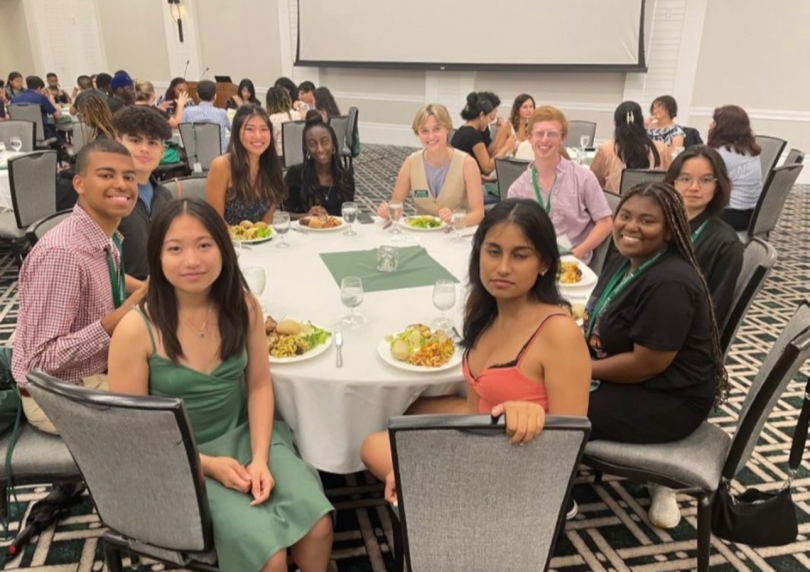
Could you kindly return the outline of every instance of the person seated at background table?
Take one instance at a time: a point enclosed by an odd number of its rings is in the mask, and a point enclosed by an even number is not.
[[[744,248],[735,231],[721,219],[721,214],[728,202],[731,186],[722,157],[713,148],[703,145],[696,145],[688,148],[675,159],[667,172],[665,182],[674,186],[683,199],[690,228],[693,247],[698,265],[704,277],[710,293],[718,326],[723,327],[731,309],[735,287],[742,267]]]
[[[55,101],[59,104],[71,104],[71,97],[60,87],[57,74],[51,72],[46,75],[47,87],[48,92],[52,95]]]
[[[649,137],[645,128],[643,114],[638,103],[631,101],[625,101],[618,106],[614,113],[614,140],[603,143],[597,150],[590,167],[601,187],[608,191],[619,193],[621,184],[622,170],[627,169],[666,169],[670,161],[670,154],[665,144],[660,141],[654,141]]]
[[[118,142],[107,139],[98,139],[83,147],[77,157],[74,184],[80,199],[70,216],[46,233],[31,250],[23,262],[18,286],[20,307],[12,358],[12,375],[19,386],[26,418],[35,428],[56,435],[55,428],[28,393],[26,374],[33,369],[41,369],[67,383],[106,389],[107,355],[111,336],[121,319],[143,296],[146,289],[126,280],[121,254],[121,236],[116,230],[122,218],[130,213],[137,199],[134,165],[129,151]]]
[[[332,127],[323,121],[319,114],[315,113],[307,121],[302,135],[305,161],[301,164],[292,166],[286,173],[285,182],[287,193],[282,207],[291,214],[291,218],[296,219],[305,216],[325,215],[340,216],[343,202],[354,201],[355,187],[352,169],[343,168],[338,151],[339,147],[337,137]]]
[[[419,139],[423,149],[415,152],[406,158],[399,171],[394,188],[391,201],[403,203],[410,194],[418,213],[439,216],[447,223],[451,223],[453,209],[467,209],[467,225],[473,226],[479,223],[484,216],[483,193],[479,169],[473,158],[461,151],[450,147],[447,142],[449,132],[452,127],[452,121],[446,108],[439,104],[428,104],[419,110],[413,120],[412,129]],[[383,203],[378,208],[378,216],[388,218],[388,203]]]
[[[341,116],[340,110],[331,92],[327,87],[322,86],[315,89],[314,94],[315,104],[315,108],[319,113],[325,122],[329,122],[332,117]]]
[[[281,87],[286,91],[290,99],[292,109],[297,111],[303,115],[310,109],[301,107],[305,104],[300,99],[300,93],[299,88],[289,77],[281,76],[274,83],[274,87]]]
[[[74,90],[73,101],[70,108],[70,114],[75,116],[78,112],[79,104],[81,100],[90,95],[96,95],[101,97],[106,104],[107,96],[106,92],[93,87],[92,79],[86,75],[82,75],[77,78],[77,86]]]
[[[301,570],[326,571],[332,548],[332,506],[325,496],[317,472],[297,455],[290,427],[274,418],[274,397],[268,359],[263,315],[258,300],[248,292],[226,227],[212,207],[197,199],[175,200],[156,220],[148,245],[150,283],[147,295],[137,310],[124,317],[111,342],[109,359],[110,389],[117,393],[183,398],[200,455],[200,464],[205,478],[219,568],[225,572],[287,571],[287,547]]]
[[[612,211],[595,176],[588,168],[562,157],[561,153],[568,133],[568,121],[561,111],[551,106],[541,106],[534,111],[529,121],[530,138],[534,152],[533,164],[509,187],[507,198],[525,198],[536,200],[550,216],[558,236],[566,239],[572,247],[572,254],[587,264],[591,259],[593,250],[611,234]]]
[[[676,101],[672,96],[665,95],[656,98],[652,103],[650,109],[650,115],[647,119],[646,124],[648,133],[651,139],[655,141],[662,141],[670,150],[683,147],[685,134],[681,126],[674,122],[678,110]]]
[[[26,89],[12,98],[10,104],[35,104],[40,106],[45,139],[57,138],[62,146],[65,141],[64,134],[56,129],[53,123],[48,122],[48,116],[52,116],[54,120],[58,120],[62,118],[62,113],[51,95],[47,90],[44,82],[40,77],[32,75],[26,77]]]
[[[25,91],[24,84],[24,78],[20,72],[12,71],[9,74],[5,83],[5,92],[7,101],[11,101],[16,96],[24,92]]]
[[[587,412],[591,374],[587,348],[580,330],[567,310],[569,304],[561,297],[556,280],[559,257],[553,225],[545,212],[533,201],[509,199],[500,202],[484,217],[474,237],[469,265],[470,292],[466,305],[463,328],[463,372],[468,385],[467,398],[451,396],[419,399],[408,409],[407,414],[505,414],[507,431],[513,443],[526,443],[542,432],[546,414],[583,416]],[[387,431],[367,436],[361,450],[362,460],[373,474],[385,482],[385,500],[396,501],[395,481]]]
[[[514,100],[510,115],[508,122],[504,122],[499,128],[493,143],[495,149],[501,149],[511,134],[514,135],[514,148],[510,154],[515,153],[519,145],[528,140],[529,136],[528,122],[535,108],[535,102],[531,95],[527,94],[520,94]]]
[[[156,104],[157,96],[153,83],[147,80],[138,79],[134,81],[135,100],[133,105],[154,108],[163,116],[167,119],[171,128],[176,129],[182,121],[185,102],[189,97],[186,92],[182,92],[177,101],[177,105],[171,102],[165,101],[159,106]],[[166,110],[173,110],[171,113]]]
[[[310,81],[304,81],[298,85],[298,95],[300,104],[298,108],[298,112],[305,112],[309,110],[315,109],[315,94],[314,94],[316,87],[314,83]]]
[[[125,73],[117,73],[112,79],[110,83],[110,87],[112,95],[107,102],[113,115],[124,106],[134,105],[135,101],[135,95],[134,82],[130,76]]]
[[[280,86],[274,86],[267,91],[266,98],[266,107],[273,128],[274,142],[276,147],[276,151],[279,157],[283,157],[283,147],[282,140],[283,132],[282,127],[284,123],[291,121],[297,121],[301,120],[301,115],[296,111],[292,109],[292,104],[287,90]]]
[[[756,142],[747,113],[740,106],[728,105],[715,109],[709,131],[707,144],[716,149],[724,161],[731,183],[731,193],[728,206],[719,216],[737,231],[746,231],[763,188],[762,171],[760,158],[761,148]]]
[[[590,395],[588,416],[592,424],[591,439],[633,443],[666,443],[686,438],[706,420],[712,407],[727,396],[728,384],[710,293],[695,258],[683,201],[675,188],[663,183],[643,184],[632,188],[621,199],[613,226],[613,240],[621,256],[612,257],[602,272],[586,308],[585,331],[592,358],[592,376],[602,384]],[[660,528],[673,528],[679,523],[680,515],[674,492],[666,487],[651,486],[650,523]]]
[[[228,153],[213,160],[208,174],[206,186],[206,199],[225,220],[228,225],[235,225],[244,220],[255,222],[260,220],[270,224],[277,206],[281,204],[285,193],[281,164],[275,150],[271,123],[266,111],[259,106],[245,105],[238,109],[234,118]]]
[[[5,81],[0,78],[0,120],[5,120],[9,119],[6,110],[7,101],[6,97],[5,88]]]
[[[254,105],[259,106],[260,102],[256,97],[255,88],[253,82],[249,79],[244,79],[240,81],[237,89],[237,93],[226,100],[226,109],[237,109],[245,105]]]
[[[189,89],[187,81],[181,77],[175,77],[171,81],[165,93],[156,101],[156,106],[169,117],[175,117],[177,125],[173,125],[173,129],[177,127],[182,119],[182,110],[189,106],[193,106],[194,102],[191,98],[188,92]]]
[[[137,106],[129,106],[114,115],[114,121],[118,136],[118,141],[128,149],[133,158],[135,169],[135,180],[138,190],[138,199],[131,213],[123,218],[118,228],[124,239],[122,252],[124,265],[128,275],[139,280],[144,280],[148,277],[147,243],[154,220],[167,206],[172,199],[172,193],[154,177],[153,173],[160,163],[165,151],[164,140],[171,138],[171,128],[169,123],[159,110],[153,107]]]
[[[467,97],[465,106],[460,115],[466,122],[455,132],[451,143],[452,147],[468,154],[476,160],[481,174],[486,176],[494,173],[495,167],[494,159],[504,157],[514,150],[514,134],[507,137],[500,147],[491,155],[487,148],[489,139],[489,126],[496,108],[488,97],[472,91]]]
[[[213,105],[216,98],[216,84],[209,80],[201,80],[197,86],[197,94],[199,98],[199,102],[197,105],[184,108],[182,112],[180,123],[212,123],[220,125],[220,133],[221,153],[227,153],[229,139],[228,132],[231,126],[227,113],[224,109],[217,108]]]
[[[112,96],[110,85],[112,78],[110,74],[104,72],[100,72],[95,78],[95,87],[102,91],[106,94],[108,98]]]

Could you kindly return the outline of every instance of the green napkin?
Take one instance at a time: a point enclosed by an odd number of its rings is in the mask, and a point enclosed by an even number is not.
[[[438,279],[448,279],[459,282],[449,271],[437,262],[420,246],[398,247],[398,269],[392,272],[380,272],[376,270],[377,260],[377,249],[358,251],[323,253],[320,256],[339,286],[345,276],[358,276],[362,279],[364,292],[372,292],[410,288],[433,285]]]

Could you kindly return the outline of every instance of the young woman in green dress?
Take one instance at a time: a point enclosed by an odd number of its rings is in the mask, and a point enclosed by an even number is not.
[[[168,206],[155,221],[148,245],[150,288],[139,310],[129,313],[120,323],[111,342],[109,362],[110,390],[120,393],[183,397],[199,450],[214,527],[214,537],[220,568],[226,572],[287,571],[287,547],[302,572],[326,571],[332,546],[332,506],[324,495],[317,472],[300,459],[293,444],[291,430],[285,423],[273,420],[274,402],[262,313],[258,302],[248,291],[224,222],[211,206],[197,199],[183,199]]]

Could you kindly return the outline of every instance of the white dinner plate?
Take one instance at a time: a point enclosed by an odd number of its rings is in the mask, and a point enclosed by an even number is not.
[[[340,224],[336,226],[328,228],[313,228],[305,225],[301,223],[299,218],[298,225],[299,227],[307,232],[320,233],[326,233],[338,231],[345,230],[346,224],[342,217],[331,217],[339,220]]]
[[[446,229],[448,225],[438,217],[436,217],[429,215],[418,215],[414,217],[404,217],[400,220],[398,224],[402,227],[408,230],[419,232],[435,232],[440,231]],[[408,225],[409,218],[420,218],[423,217],[427,217],[432,218],[440,222],[440,225],[434,228],[423,228],[415,227]]]
[[[398,369],[411,372],[420,373],[429,373],[440,372],[455,368],[461,364],[463,354],[462,349],[457,346],[455,348],[455,352],[448,362],[440,366],[435,367],[419,366],[414,365],[394,359],[391,353],[390,342],[384,339],[378,344],[378,353],[383,360],[388,364]]]
[[[244,245],[259,244],[270,241],[275,237],[276,233],[272,230],[270,236],[262,238],[250,239],[231,239],[234,241]]]
[[[590,286],[596,283],[597,279],[596,275],[586,264],[572,256],[569,255],[561,257],[561,262],[576,262],[582,274],[582,278],[579,282],[570,284],[563,284],[558,282],[559,288],[576,288]]]
[[[292,357],[280,358],[272,356],[268,356],[271,364],[277,365],[298,363],[318,356],[324,353],[331,347],[334,334],[333,334],[328,337],[326,342],[311,349],[303,354]]]

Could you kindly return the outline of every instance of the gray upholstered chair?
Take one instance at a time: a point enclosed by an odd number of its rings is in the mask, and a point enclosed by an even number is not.
[[[196,198],[206,200],[206,179],[198,177],[187,177],[185,178],[172,179],[164,182],[175,198]]]
[[[355,136],[358,130],[359,116],[359,111],[357,107],[353,106],[348,109],[348,128],[345,139],[346,144],[344,149],[341,152],[341,156],[346,167],[353,167],[352,147]]]
[[[428,415],[395,417],[388,423],[397,486],[399,519],[394,519],[401,529],[401,542],[397,551],[397,567],[407,558],[410,571],[439,570],[446,572],[488,570],[546,570],[558,535],[564,524],[565,507],[583,448],[590,432],[590,423],[586,418],[547,416],[544,431],[526,446],[513,446],[505,432],[503,420],[493,426],[490,415]]]
[[[797,164],[802,164],[805,157],[805,155],[801,150],[793,148],[788,153],[785,160],[784,165]]]
[[[93,128],[83,122],[76,122],[73,124],[72,139],[72,147],[71,151],[73,156],[76,156],[79,152],[88,142],[94,138],[95,134]]]
[[[597,125],[595,122],[573,120],[569,122],[568,133],[566,137],[566,146],[571,147],[580,147],[581,136],[586,135],[589,137],[588,147],[593,147]]]
[[[195,441],[182,399],[122,395],[65,384],[42,372],[28,373],[30,392],[57,428],[81,471],[101,521],[110,529],[103,536],[107,566],[111,572],[121,572],[121,552],[127,551],[186,568],[211,571],[216,561],[210,515],[203,476]]]
[[[30,121],[18,120],[10,120],[6,121],[0,121],[0,142],[4,143],[7,150],[13,150],[10,139],[15,136],[20,138],[22,143],[21,152],[32,152],[34,149],[36,124]]]
[[[66,210],[60,211],[37,221],[28,227],[26,233],[32,246],[42,238],[46,233],[65,219],[72,213],[72,209],[68,209]]]
[[[21,263],[27,237],[26,232],[30,225],[56,212],[56,177],[57,155],[56,151],[38,151],[13,158],[8,161],[10,187],[13,211],[0,213],[0,241],[10,242],[18,263]]]
[[[221,155],[221,125],[213,123],[180,123],[179,129],[189,165],[192,169],[195,163],[200,163],[204,173],[210,169],[211,162],[217,157]]]
[[[21,120],[35,123],[35,139],[34,148],[48,148],[57,143],[57,138],[52,138],[46,139],[42,117],[42,109],[38,104],[28,103],[22,104],[10,104],[8,107],[9,114],[12,120]]]
[[[760,158],[762,179],[763,183],[767,180],[771,171],[776,165],[787,143],[785,140],[771,136],[755,135],[755,139],[757,143],[761,148]]]
[[[612,232],[594,249],[589,266],[598,276],[600,274],[605,262],[609,250],[612,243]],[[621,196],[617,194],[608,191],[604,191],[605,196],[615,217],[616,208],[621,200]]]
[[[625,168],[622,172],[619,195],[622,195],[630,189],[635,186],[642,183],[646,183],[663,182],[667,171],[654,169],[629,169]]]
[[[707,421],[685,439],[671,443],[647,445],[621,443],[606,441],[592,441],[586,445],[582,463],[599,471],[639,481],[653,482],[698,498],[697,524],[698,546],[697,571],[708,572],[711,547],[711,530],[712,502],[721,482],[732,480],[744,470],[769,415],[789,383],[810,354],[810,302],[804,301],[799,307],[766,356],[749,390],[741,409],[736,430],[732,438],[719,427]]]
[[[720,325],[720,343],[724,356],[726,356],[732,344],[737,331],[742,323],[754,299],[764,284],[777,259],[777,252],[770,244],[760,239],[755,238],[745,246],[742,267],[734,289],[731,309],[725,323]]]
[[[527,169],[531,162],[519,159],[509,158],[495,158],[495,169],[497,177],[497,187],[499,199],[503,200],[507,198],[509,188]]]
[[[771,173],[765,183],[751,218],[747,231],[737,232],[742,242],[747,242],[756,237],[767,239],[769,234],[776,226],[786,201],[796,182],[803,168],[802,164],[796,164],[786,165],[772,169]]]
[[[303,163],[304,159],[303,150],[303,132],[306,122],[304,121],[289,121],[282,124],[282,144],[284,155],[284,164],[286,168],[298,164]]]
[[[347,116],[334,116],[330,118],[329,124],[335,132],[338,142],[339,147],[338,152],[339,156],[341,156],[347,151],[347,138],[350,127],[350,118]]]

